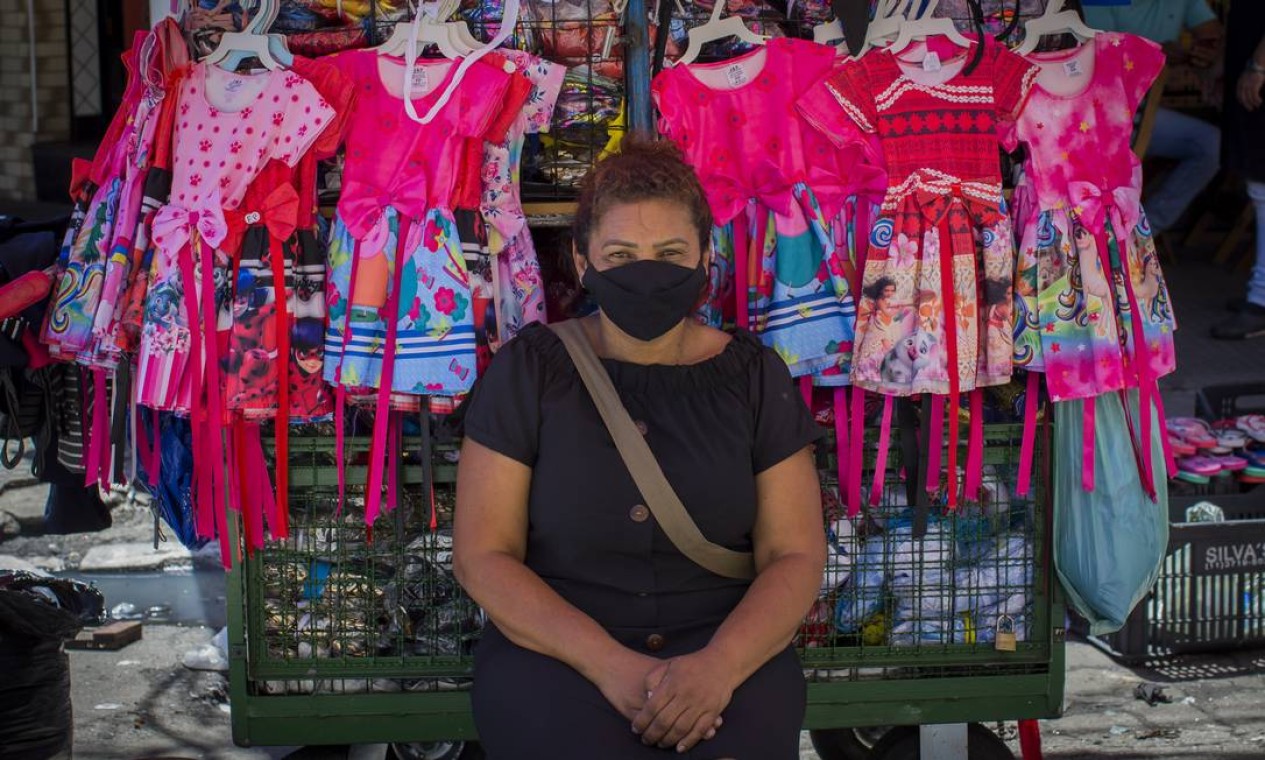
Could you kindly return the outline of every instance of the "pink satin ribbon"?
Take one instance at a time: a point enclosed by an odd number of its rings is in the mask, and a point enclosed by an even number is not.
[[[1150,348],[1143,327],[1143,316],[1133,287],[1127,254],[1122,252],[1120,259],[1124,285],[1130,309],[1130,318],[1133,329],[1133,341],[1135,353],[1134,367],[1136,372],[1139,390],[1140,438],[1139,442],[1143,467],[1142,478],[1143,485],[1152,501],[1157,501],[1157,492],[1154,476],[1152,441],[1152,413],[1153,399],[1159,398],[1158,385],[1153,373]],[[1161,428],[1161,437],[1166,441],[1168,435]]]
[[[884,492],[887,465],[890,443],[892,410],[894,397],[885,395],[883,399],[883,410],[873,483],[869,502],[871,506],[879,506]]]
[[[85,460],[85,488],[109,488],[109,467],[110,451],[108,429],[108,409],[105,370],[101,368],[92,368],[91,373],[91,380],[94,390]]]
[[[1083,401],[1084,413],[1082,431],[1082,489],[1087,492],[1093,492],[1095,481],[1095,451],[1096,441],[1095,434],[1096,428],[1095,423],[1096,411],[1094,398],[1090,397]]]
[[[982,483],[983,467],[983,389],[976,388],[970,392],[970,422],[964,490],[965,501],[978,502]]]
[[[944,437],[945,397],[934,394],[931,398],[930,426],[928,441],[928,463],[925,488],[928,493],[933,494],[939,490],[941,479],[941,471],[944,443]]]
[[[745,217],[741,216],[733,221],[733,253],[735,308],[735,321],[738,328],[745,330],[752,330],[749,309],[750,288],[748,274],[749,248],[752,240],[751,231],[754,221],[750,216]]]
[[[340,516],[346,499],[346,472],[345,437],[346,387],[342,382],[342,365],[346,360],[352,328],[351,322],[352,302],[358,276],[361,243],[357,241],[354,245],[349,280],[348,291],[345,296],[346,308],[343,324],[340,359],[334,373],[336,458],[337,473],[338,503],[336,509],[336,516]]]
[[[848,484],[848,463],[850,459],[848,428],[847,391],[845,387],[835,387],[833,391],[833,401],[836,453],[836,468],[838,480],[838,492],[841,502],[847,492]]]
[[[1019,470],[1017,479],[1016,492],[1018,496],[1026,496],[1030,493],[1031,478],[1035,449],[1036,426],[1039,397],[1039,373],[1030,370],[1027,375],[1025,398],[1025,406]]]
[[[392,513],[397,509],[398,480],[398,472],[399,460],[402,455],[400,436],[401,417],[399,413],[391,411],[389,422],[387,452],[388,465],[387,480],[387,512]]]
[[[394,456],[395,452],[387,452],[387,427],[390,417],[390,397],[392,388],[399,318],[398,314],[404,264],[404,256],[408,249],[407,242],[412,226],[412,218],[401,215],[396,247],[392,285],[384,309],[386,314],[387,330],[377,396],[373,433],[371,443],[369,471],[366,493],[366,525],[372,525],[380,514],[383,480],[384,456]]]
[[[849,517],[855,517],[859,514],[861,507],[862,475],[864,444],[865,390],[853,385],[852,392],[851,431],[849,451],[850,455],[848,481],[847,512]]]

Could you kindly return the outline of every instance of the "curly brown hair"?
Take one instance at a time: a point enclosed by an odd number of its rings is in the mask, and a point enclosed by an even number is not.
[[[622,140],[621,151],[598,162],[588,173],[582,183],[573,226],[574,243],[581,255],[588,256],[589,236],[607,210],[616,205],[651,200],[660,200],[682,204],[688,211],[698,233],[700,249],[705,251],[709,248],[713,217],[700,181],[678,148],[670,142],[654,140],[630,134]]]

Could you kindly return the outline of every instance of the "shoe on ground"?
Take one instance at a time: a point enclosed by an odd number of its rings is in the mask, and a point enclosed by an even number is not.
[[[1246,303],[1241,311],[1212,327],[1211,334],[1214,339],[1237,340],[1265,336],[1265,307],[1252,303]]]
[[[1225,310],[1232,313],[1239,313],[1243,311],[1248,302],[1245,296],[1239,296],[1227,300],[1224,305]]]

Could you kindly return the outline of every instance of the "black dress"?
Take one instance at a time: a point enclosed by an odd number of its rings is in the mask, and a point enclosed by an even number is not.
[[[1265,107],[1249,113],[1238,101],[1236,94],[1238,79],[1265,33],[1265,3],[1258,0],[1240,0],[1231,4],[1227,24],[1227,30],[1224,89],[1222,156],[1222,166],[1246,179],[1265,183]]]
[[[561,596],[600,623],[622,644],[656,657],[672,657],[700,649],[743,596],[750,583],[716,576],[680,554],[650,515],[561,342],[550,329],[534,324],[503,347],[473,392],[464,423],[468,438],[532,467],[526,564]],[[638,422],[667,477],[708,539],[736,550],[750,551],[756,508],[756,475],[794,454],[821,435],[781,359],[750,334],[740,333],[718,357],[689,366],[648,366],[603,360],[630,415]],[[564,663],[516,646],[490,623],[475,653],[474,718],[490,760],[664,759],[676,753],[643,746],[623,718],[590,682]],[[718,735],[685,755],[695,759],[792,760],[798,757],[798,736],[805,709],[805,684],[796,652],[789,648],[770,661],[736,691]]]

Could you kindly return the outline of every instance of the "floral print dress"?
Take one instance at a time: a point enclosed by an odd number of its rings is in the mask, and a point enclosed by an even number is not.
[[[500,343],[511,339],[527,324],[545,320],[544,290],[540,266],[533,241],[527,228],[520,195],[522,156],[526,135],[548,133],[566,72],[565,66],[538,58],[522,51],[504,49],[503,55],[515,65],[532,84],[524,106],[501,143],[483,143],[481,214],[487,226],[490,250],[495,259],[494,284],[497,335]]]
[[[331,59],[356,86],[357,96],[346,131],[343,186],[330,243],[327,294],[329,321],[326,337],[325,379],[350,391],[381,388],[385,364],[390,364],[389,392],[406,396],[457,395],[469,391],[475,379],[475,338],[470,281],[452,208],[467,140],[503,138],[489,132],[503,108],[511,79],[503,63],[480,61],[467,72],[452,99],[428,126],[413,122],[405,112],[402,98],[404,67],[398,60],[378,56],[374,51],[348,51]],[[440,94],[458,65],[453,61],[418,61],[416,109],[423,114]]]
[[[660,115],[660,132],[675,142],[698,173],[714,215],[711,285],[703,316],[712,326],[733,325],[753,331],[780,354],[795,377],[833,376],[837,383],[847,378],[852,349],[854,307],[847,276],[847,251],[837,245],[830,224],[846,197],[834,190],[841,184],[836,177],[813,188],[813,168],[834,159],[835,148],[812,132],[794,106],[798,98],[835,66],[835,50],[798,39],[778,38],[749,53],[724,62],[676,66],[662,71],[653,82],[653,93]]]
[[[1017,314],[1015,364],[1045,373],[1046,385],[1052,400],[1087,398],[1139,384],[1135,365],[1145,361],[1151,377],[1158,378],[1175,369],[1173,337],[1175,321],[1152,236],[1140,201],[1142,165],[1129,147],[1135,111],[1164,64],[1159,46],[1131,34],[1103,33],[1074,51],[1032,55],[1042,70],[1030,102],[1020,119],[1003,129],[1008,149],[1024,143],[1029,151],[1021,187],[1017,192],[1014,219],[1020,241],[1016,290]],[[1135,316],[1130,303],[1130,289],[1139,309]],[[1139,346],[1138,329],[1146,340]]]
[[[803,104],[812,122],[825,130],[847,118],[864,132],[877,135],[888,167],[888,187],[880,218],[873,225],[857,317],[857,342],[852,384],[893,396],[927,393],[944,395],[1007,382],[1011,374],[1012,342],[1009,318],[1014,252],[1010,223],[1004,212],[996,131],[999,121],[1016,117],[1026,99],[1037,69],[990,40],[973,72],[964,71],[975,51],[968,50],[934,66],[914,67],[884,49],[846,63],[819,85],[825,91]]]
[[[1165,63],[1159,45],[1134,35],[1103,32],[1074,50],[1031,55],[1041,70],[1028,109],[1012,124],[1004,125],[1003,136],[1010,149],[1024,143],[1029,156],[1016,194],[1015,217],[1020,237],[1019,261],[1015,285],[1017,311],[1015,363],[1043,375],[1050,398],[1057,403],[1080,401],[1076,416],[1082,420],[1081,487],[1092,491],[1095,483],[1096,397],[1119,391],[1126,410],[1134,408],[1124,392],[1137,388],[1136,412],[1126,411],[1130,438],[1144,488],[1154,499],[1157,479],[1152,464],[1152,443],[1157,436],[1170,462],[1158,379],[1175,370],[1174,315],[1152,236],[1141,202],[1141,163],[1130,148],[1135,112]]]

